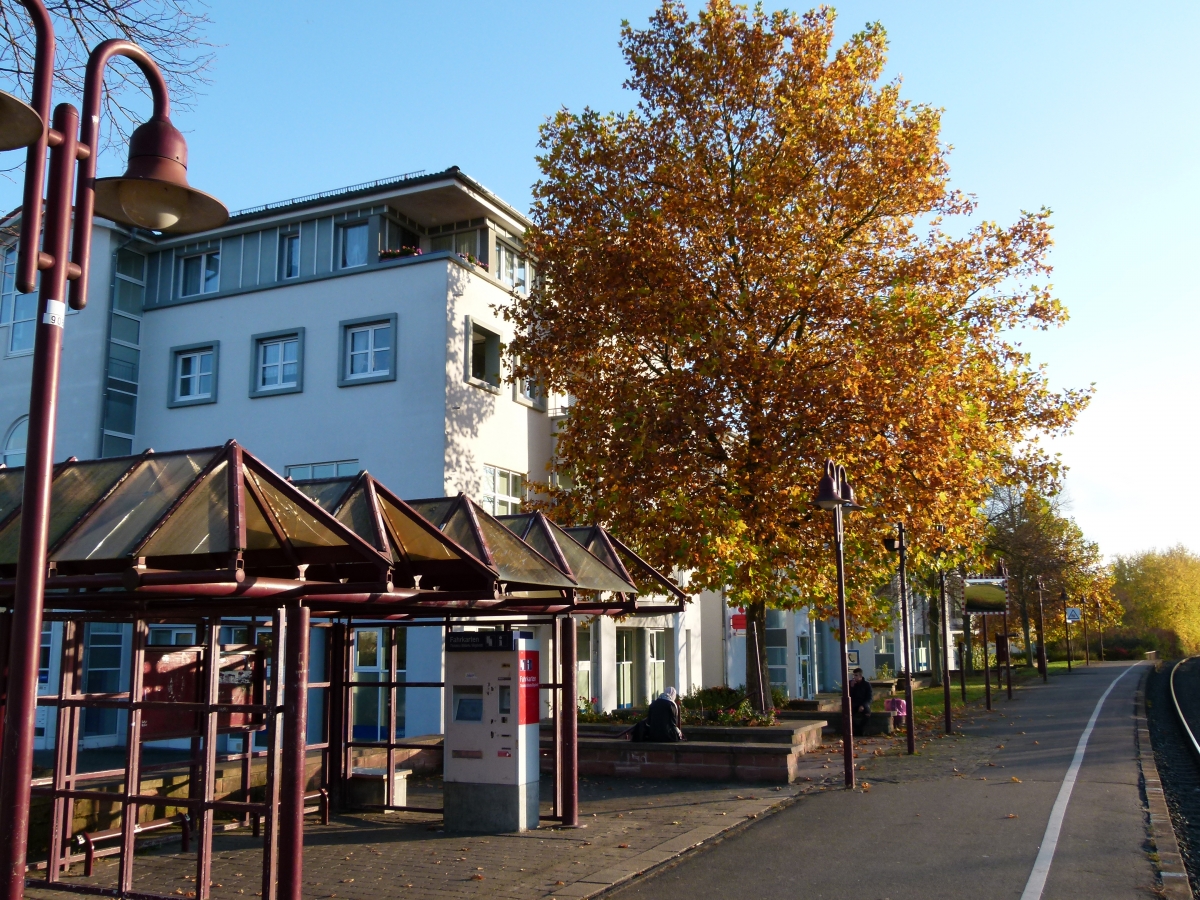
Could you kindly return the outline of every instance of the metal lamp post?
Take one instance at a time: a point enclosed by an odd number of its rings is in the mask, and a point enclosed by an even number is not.
[[[885,547],[892,552],[899,552],[900,599],[902,616],[902,633],[903,645],[901,657],[904,668],[906,686],[905,690],[906,706],[905,722],[906,726],[907,751],[910,755],[915,754],[915,739],[911,655],[911,645],[906,573],[907,549],[905,527],[901,521],[897,525],[897,537],[884,539]]]
[[[939,613],[941,624],[942,637],[944,712],[944,724],[945,734],[953,734],[951,699],[950,668],[950,649],[949,614],[946,587],[946,573],[940,562],[941,558],[945,556],[946,552],[945,548],[939,548],[935,552],[939,559],[938,573],[939,581]],[[945,534],[945,527],[939,525],[938,530],[940,534]],[[960,656],[960,670],[963,664]]]
[[[1011,700],[1013,696],[1011,669],[1011,638],[1008,619],[1009,593],[1009,580],[1007,564],[1001,559],[998,565],[999,573],[1004,580],[1004,605],[1002,619],[1004,634],[1005,658],[1005,671],[1007,691],[1007,698]],[[999,687],[1000,680],[999,665],[999,642],[997,642],[997,686]]]
[[[1038,666],[1044,682],[1048,682],[1048,669],[1045,645],[1045,629],[1043,596],[1044,586],[1041,576],[1037,576],[1038,613]]]
[[[1072,670],[1072,650],[1070,636],[1070,621],[1068,617],[1068,594],[1064,588],[1060,595],[1063,607],[1065,634],[1067,654],[1067,667],[1069,674]]]
[[[855,785],[853,742],[853,729],[849,688],[848,643],[848,620],[845,587],[843,510],[863,509],[855,503],[855,497],[844,468],[828,459],[814,502],[817,506],[834,514],[834,527],[838,609],[841,652],[840,666],[842,689],[842,727],[844,758],[845,786],[852,789]]]
[[[47,547],[59,372],[68,287],[70,306],[78,311],[86,306],[92,218],[95,213],[125,224],[184,234],[218,226],[228,218],[224,205],[186,184],[186,142],[171,122],[167,87],[156,62],[138,46],[125,40],[106,40],[92,51],[86,68],[82,126],[79,112],[70,103],[57,106],[50,121],[55,45],[53,27],[42,0],[21,0],[34,22],[36,45],[32,107],[7,94],[0,94],[0,149],[28,148],[16,282],[20,292],[33,292],[41,270],[30,403],[21,524],[12,617],[0,787],[0,900],[18,900],[24,893],[43,595],[48,568]],[[150,83],[154,106],[153,118],[135,131],[131,139],[129,167],[124,177],[95,180],[104,68],[114,55],[133,59]],[[75,203],[74,253],[68,254],[72,220],[71,197],[78,163],[79,177]],[[44,221],[42,195],[47,147],[51,151]]]
[[[1098,647],[1099,661],[1104,662],[1103,632],[1102,611],[1101,601],[1098,597],[1096,601],[1097,611],[1097,626],[1099,646]]]

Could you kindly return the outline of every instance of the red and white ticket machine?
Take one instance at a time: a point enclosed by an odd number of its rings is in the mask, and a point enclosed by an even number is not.
[[[537,828],[539,816],[540,669],[538,644],[531,632],[509,631],[448,632],[445,645],[444,823],[447,831],[499,833]]]

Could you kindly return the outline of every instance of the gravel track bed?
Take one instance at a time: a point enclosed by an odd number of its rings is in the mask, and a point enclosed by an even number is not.
[[[1170,691],[1170,675],[1173,663],[1168,663],[1150,674],[1146,689],[1148,724],[1159,774],[1193,892],[1200,897],[1200,763],[1177,717]],[[1200,737],[1200,658],[1193,658],[1182,663],[1175,680],[1176,693],[1182,710],[1194,734]]]

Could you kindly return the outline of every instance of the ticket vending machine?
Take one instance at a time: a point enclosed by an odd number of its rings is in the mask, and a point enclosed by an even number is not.
[[[530,632],[510,631],[448,632],[445,646],[444,823],[447,831],[492,833],[520,831],[537,827],[539,818],[539,756],[540,674],[538,645]]]

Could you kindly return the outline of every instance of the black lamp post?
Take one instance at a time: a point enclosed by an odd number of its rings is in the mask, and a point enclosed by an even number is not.
[[[950,668],[950,650],[949,613],[946,588],[946,572],[940,561],[946,554],[945,548],[939,548],[934,552],[939,559],[938,571],[939,583],[939,611],[942,635],[942,641],[944,709],[944,726],[946,734],[953,734],[951,699]],[[939,524],[938,529],[940,534],[945,534],[945,527]],[[960,656],[960,669],[962,664]]]
[[[1103,633],[1102,610],[1101,600],[1098,597],[1096,601],[1097,615],[1096,621],[1097,626],[1099,645],[1098,649],[1100,662],[1104,661]]]
[[[864,508],[855,504],[855,497],[844,467],[827,460],[824,473],[814,500],[815,505],[834,514],[834,527],[838,609],[841,653],[840,665],[842,689],[842,727],[844,758],[845,786],[852,789],[855,785],[852,714],[849,687],[848,645],[848,621],[845,586],[843,512]]]
[[[911,655],[911,645],[906,571],[907,549],[905,527],[900,521],[897,525],[897,537],[884,539],[885,547],[892,552],[898,552],[899,557],[900,600],[902,616],[902,631],[903,645],[901,657],[904,666],[905,680],[907,750],[910,755],[915,754],[915,739]]]
[[[30,396],[27,447],[11,631],[0,784],[0,900],[18,900],[24,895],[43,599],[48,567],[47,549],[59,374],[67,301],[78,311],[86,306],[92,220],[94,212],[121,223],[183,234],[223,225],[229,214],[220,202],[188,186],[186,175],[186,142],[171,122],[167,87],[157,63],[137,45],[119,38],[96,45],[87,62],[82,117],[73,105],[61,103],[51,112],[55,49],[53,26],[42,0],[20,0],[33,21],[36,37],[32,107],[7,94],[0,94],[0,150],[28,147],[16,281],[18,291],[33,292],[41,270]],[[150,84],[154,116],[133,133],[128,169],[123,178],[95,179],[104,70],[114,55],[132,59]],[[71,196],[79,172],[73,219]],[[43,217],[43,187],[47,187]],[[49,147],[49,176],[45,179]]]

